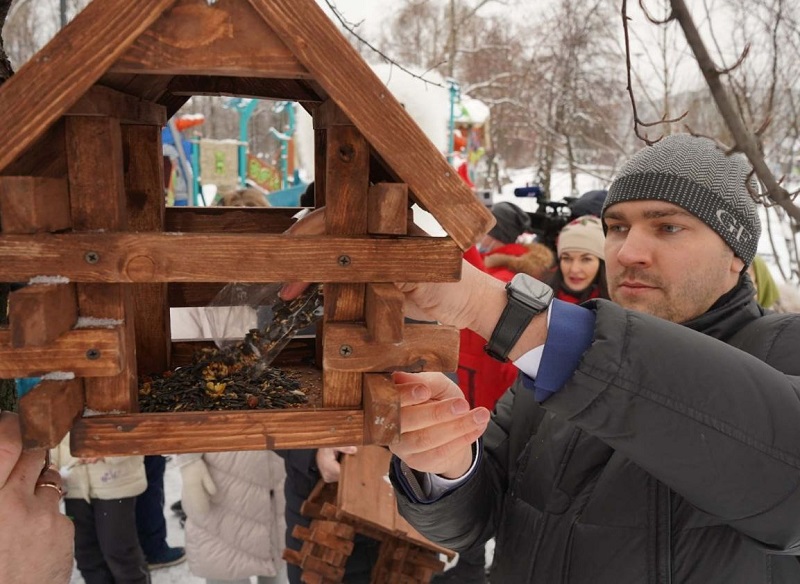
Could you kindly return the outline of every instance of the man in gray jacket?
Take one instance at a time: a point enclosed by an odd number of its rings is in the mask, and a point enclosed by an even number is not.
[[[491,413],[481,408],[470,410],[459,389],[440,374],[395,374],[402,405],[402,437],[391,449],[396,456],[391,471],[401,513],[427,537],[455,550],[466,550],[495,536],[497,544],[491,578],[493,583],[650,584],[747,584],[800,582],[800,434],[800,316],[767,314],[754,302],[752,285],[744,270],[754,257],[760,233],[757,210],[749,192],[750,167],[740,155],[726,156],[711,140],[681,135],[667,138],[632,157],[611,185],[604,209],[608,287],[614,303],[600,300],[577,306],[551,301],[541,282],[516,280],[508,288],[465,265],[461,282],[454,284],[407,284],[402,289],[421,317],[472,330],[488,339],[489,354],[513,360],[523,374]]]

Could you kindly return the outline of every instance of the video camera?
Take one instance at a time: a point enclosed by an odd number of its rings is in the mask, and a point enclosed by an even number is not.
[[[556,242],[559,232],[571,219],[572,211],[569,205],[572,199],[568,197],[563,201],[540,200],[544,192],[540,185],[529,185],[529,186],[514,188],[515,197],[537,197],[538,205],[536,212],[526,212],[531,220],[533,233],[537,236],[537,240],[543,243],[556,252]]]

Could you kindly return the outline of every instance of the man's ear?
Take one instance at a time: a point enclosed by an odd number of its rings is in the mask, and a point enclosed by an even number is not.
[[[738,275],[742,273],[746,268],[744,261],[740,258],[738,256],[734,255],[732,260],[731,271]]]

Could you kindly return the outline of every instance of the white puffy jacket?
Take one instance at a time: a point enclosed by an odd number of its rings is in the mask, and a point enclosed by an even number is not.
[[[284,546],[285,530],[283,482],[286,476],[282,459],[270,451],[245,451],[239,452],[205,453],[202,457],[218,491],[211,497],[209,512],[198,517],[188,515],[185,528],[187,557],[191,573],[199,577],[224,580],[241,579],[252,576],[275,576],[283,564],[281,557]],[[196,460],[198,455],[180,455],[180,465]]]

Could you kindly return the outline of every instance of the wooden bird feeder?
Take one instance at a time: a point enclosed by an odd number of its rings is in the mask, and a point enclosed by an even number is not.
[[[453,370],[457,360],[458,332],[442,326],[403,323],[402,298],[393,281],[452,282],[460,278],[461,253],[491,227],[492,217],[313,0],[95,0],[0,88],[0,218],[0,281],[29,283],[9,297],[9,327],[0,330],[0,378],[20,378],[59,372],[71,374],[43,381],[21,400],[20,410],[27,447],[52,447],[71,429],[73,454],[80,456],[169,453],[390,443],[399,433],[399,403],[387,372]],[[322,402],[307,409],[144,414],[137,411],[138,376],[170,369],[185,361],[186,348],[170,342],[169,306],[206,306],[224,283],[302,281],[325,283]],[[293,211],[283,209],[164,208],[161,127],[193,95],[222,95],[298,101],[314,116],[316,200],[327,207],[325,236],[283,236]],[[449,236],[442,238],[408,236],[406,229],[410,200],[432,212]]]

